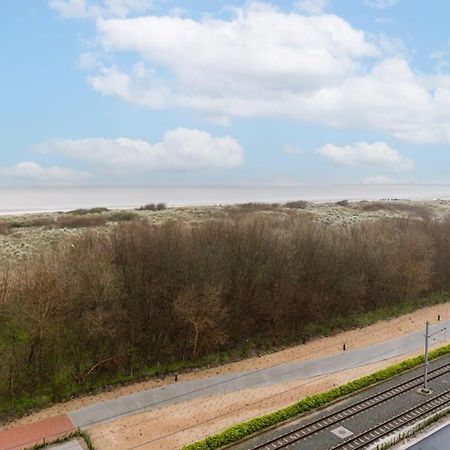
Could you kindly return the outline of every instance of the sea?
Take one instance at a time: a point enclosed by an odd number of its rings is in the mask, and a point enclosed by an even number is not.
[[[450,199],[450,185],[397,184],[389,185],[351,185],[338,184],[334,185],[324,185],[228,186],[73,186],[57,187],[53,186],[25,187],[0,187],[0,215],[42,212],[67,211],[80,208],[105,207],[113,209],[122,209],[138,207],[145,204],[162,202],[170,206],[220,205],[255,202],[267,202],[271,203],[304,200],[312,202],[332,202],[346,199],[351,201],[399,199],[420,200]]]

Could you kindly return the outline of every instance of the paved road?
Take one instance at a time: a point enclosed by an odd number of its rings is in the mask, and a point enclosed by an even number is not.
[[[65,414],[51,417],[45,419],[2,431],[0,431],[0,450],[18,450],[31,447],[35,444],[40,443],[45,439],[47,442],[51,441],[75,431],[73,424]]]
[[[47,448],[50,450],[84,450],[82,446],[78,440],[74,439],[73,440],[67,441],[63,443],[53,445]]]
[[[450,424],[444,428],[443,428],[419,442],[410,447],[409,446],[409,450],[446,450],[450,449]]]
[[[309,378],[324,375],[410,353],[423,347],[423,333],[419,332],[358,350],[344,352],[331,356],[308,361],[284,363],[270,368],[262,369],[192,381],[174,383],[165,387],[140,392],[89,406],[69,413],[69,417],[75,427],[83,427],[113,420],[119,416],[124,416],[139,412],[151,410],[163,406],[210,395],[229,393],[244,389]],[[444,327],[450,328],[450,320],[440,322],[430,327],[430,334]],[[449,331],[439,334],[440,341],[449,339]]]

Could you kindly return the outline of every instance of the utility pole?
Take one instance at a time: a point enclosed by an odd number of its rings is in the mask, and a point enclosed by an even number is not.
[[[424,388],[423,386],[424,391],[428,391],[428,349],[429,329],[429,323],[430,322],[426,321],[425,336],[425,345],[424,366]]]

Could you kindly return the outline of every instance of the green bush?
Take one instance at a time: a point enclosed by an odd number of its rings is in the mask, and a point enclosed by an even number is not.
[[[166,209],[166,204],[164,203],[150,203],[137,208],[138,211],[160,211]]]
[[[132,221],[138,218],[137,214],[131,211],[121,211],[113,213],[109,216],[108,220],[112,221],[113,222],[123,222]]]
[[[393,377],[422,364],[424,360],[423,356],[418,356],[390,366],[386,368],[343,385],[326,392],[310,396],[290,406],[279,410],[234,426],[222,432],[195,443],[183,447],[183,450],[208,450],[217,449],[231,443],[236,442],[254,433],[287,420],[295,417],[301,414],[318,408],[323,407],[333,401],[385,380]],[[430,360],[446,355],[450,353],[450,344],[434,350],[430,352]]]
[[[285,207],[293,209],[304,209],[308,207],[308,202],[307,202],[303,200],[299,200],[299,201],[286,202]]]
[[[108,208],[102,207],[93,207],[95,208],[87,209],[79,209],[73,210],[68,212],[68,214],[77,215],[98,214],[100,214],[104,212],[108,212],[109,210]]]
[[[53,223],[53,227],[64,228],[77,228],[90,227],[101,226],[105,225],[106,221],[104,217],[100,215],[85,215],[83,216],[74,216],[72,217],[68,216],[64,216],[60,217],[57,221]]]

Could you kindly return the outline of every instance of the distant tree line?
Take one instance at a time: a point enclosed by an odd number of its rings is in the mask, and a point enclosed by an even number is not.
[[[156,226],[143,221],[118,224],[110,233],[100,234],[88,231],[77,238],[66,241],[52,252],[18,264],[4,265],[0,271],[0,404],[12,403],[41,394],[57,399],[77,387],[93,384],[101,377],[125,374],[159,363],[201,357],[217,351],[230,351],[249,341],[273,345],[310,339],[313,324],[327,323],[332,318],[367,312],[382,307],[403,304],[426,294],[450,289],[450,220],[439,222],[428,220],[380,220],[347,227],[322,225],[307,219],[286,219],[256,218],[237,221],[214,221],[193,225],[174,223]]]

